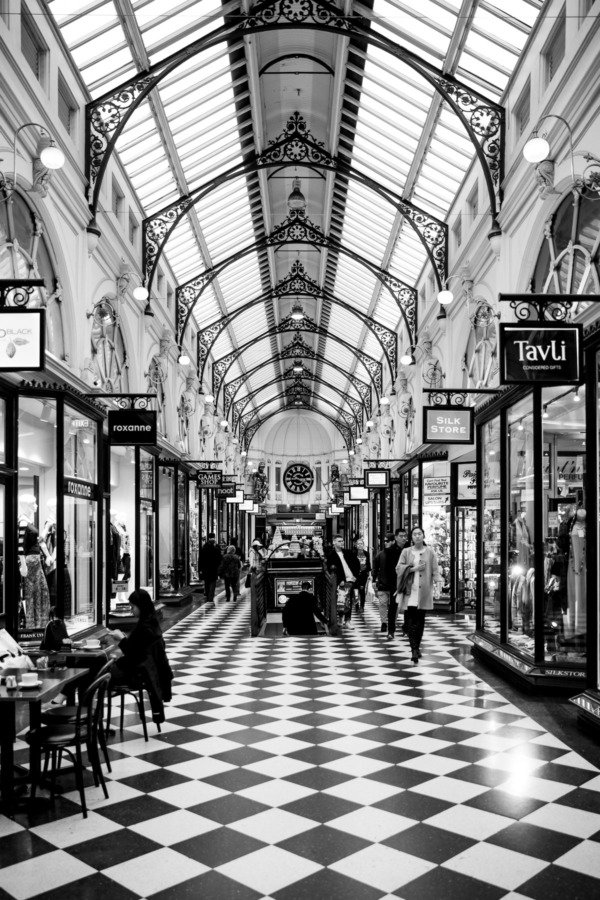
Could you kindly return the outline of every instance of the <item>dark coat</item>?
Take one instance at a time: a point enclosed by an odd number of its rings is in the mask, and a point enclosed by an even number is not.
[[[368,577],[372,570],[371,558],[369,552],[365,548],[364,553],[366,558],[365,561],[365,567],[363,570],[359,570],[359,575],[357,579],[357,584],[362,587],[365,586],[368,579]],[[357,559],[359,559],[357,550],[355,551]],[[360,559],[359,564],[360,566]]]
[[[345,581],[345,575],[344,568],[337,552],[333,549],[327,557],[327,567],[334,570],[336,574],[336,578],[338,585]],[[359,575],[360,571],[360,564],[356,555],[353,551],[346,549],[342,549],[343,556],[348,567],[356,579]]]
[[[314,615],[323,623],[327,622],[325,616],[321,613],[316,604],[314,594],[302,590],[298,595],[291,596],[283,608],[282,613],[282,625],[291,635],[313,634],[317,633]]]
[[[234,579],[238,577],[241,569],[241,565],[239,557],[233,553],[229,553],[224,555],[221,561],[218,572],[219,576],[230,579]]]
[[[206,542],[200,550],[198,555],[199,567],[205,580],[212,581],[216,580],[218,576],[218,572],[222,557],[222,553],[220,548],[216,543]]]
[[[156,616],[151,617],[138,621],[131,633],[120,641],[118,647],[124,655],[116,661],[120,670],[125,674],[133,673],[147,655],[150,648],[158,639],[162,639],[162,630]]]

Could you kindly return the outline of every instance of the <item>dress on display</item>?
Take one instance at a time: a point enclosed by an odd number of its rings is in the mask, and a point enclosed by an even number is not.
[[[566,638],[572,637],[576,635],[585,635],[586,627],[586,531],[585,527],[574,524],[571,532],[567,576],[567,588],[568,610],[564,620],[564,633]]]
[[[38,531],[28,519],[23,518],[19,520],[18,547],[19,555],[24,556],[28,574],[22,579],[23,589],[23,596],[26,618],[26,627],[31,628],[38,628],[45,627],[50,617],[50,598],[47,581],[43,571]]]

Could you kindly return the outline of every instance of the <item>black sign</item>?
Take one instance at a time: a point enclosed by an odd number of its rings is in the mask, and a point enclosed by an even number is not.
[[[231,483],[223,482],[221,486],[218,490],[216,495],[218,499],[235,498],[238,488],[236,483]]]
[[[220,469],[222,464],[220,460],[206,460],[202,461],[197,461],[194,463],[198,470],[208,470],[215,471]]]
[[[157,412],[148,410],[127,409],[109,411],[108,422],[108,433],[109,441],[112,445],[141,446],[156,445],[157,435]]]
[[[389,484],[390,474],[388,469],[378,468],[364,470],[364,487],[372,489],[385,488],[389,488]]]
[[[217,471],[201,471],[196,473],[196,478],[198,487],[208,489],[221,489],[222,484],[223,474],[221,470]]]
[[[98,490],[97,485],[69,478],[64,478],[64,493],[65,497],[72,497],[96,501],[98,498]]]
[[[474,439],[474,408],[461,406],[427,406],[422,408],[424,412],[423,425],[423,442],[428,443],[461,444],[472,444]]]
[[[528,384],[535,383],[547,385],[580,384],[582,379],[583,365],[583,325],[545,322],[536,322],[529,325],[515,324],[500,324],[500,343],[501,361],[500,384]]]

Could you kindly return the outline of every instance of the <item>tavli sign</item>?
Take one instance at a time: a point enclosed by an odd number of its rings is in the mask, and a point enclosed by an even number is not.
[[[548,385],[577,384],[581,383],[583,368],[583,328],[581,324],[571,324],[547,322],[536,322],[529,325],[509,324],[500,325],[500,355],[501,359],[500,384],[529,384],[533,382]]]

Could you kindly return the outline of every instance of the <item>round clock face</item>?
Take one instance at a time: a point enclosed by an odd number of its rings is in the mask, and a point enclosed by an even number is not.
[[[296,494],[300,494],[308,492],[312,486],[314,481],[314,477],[310,468],[306,465],[297,463],[289,466],[284,473],[284,484],[287,490]]]

